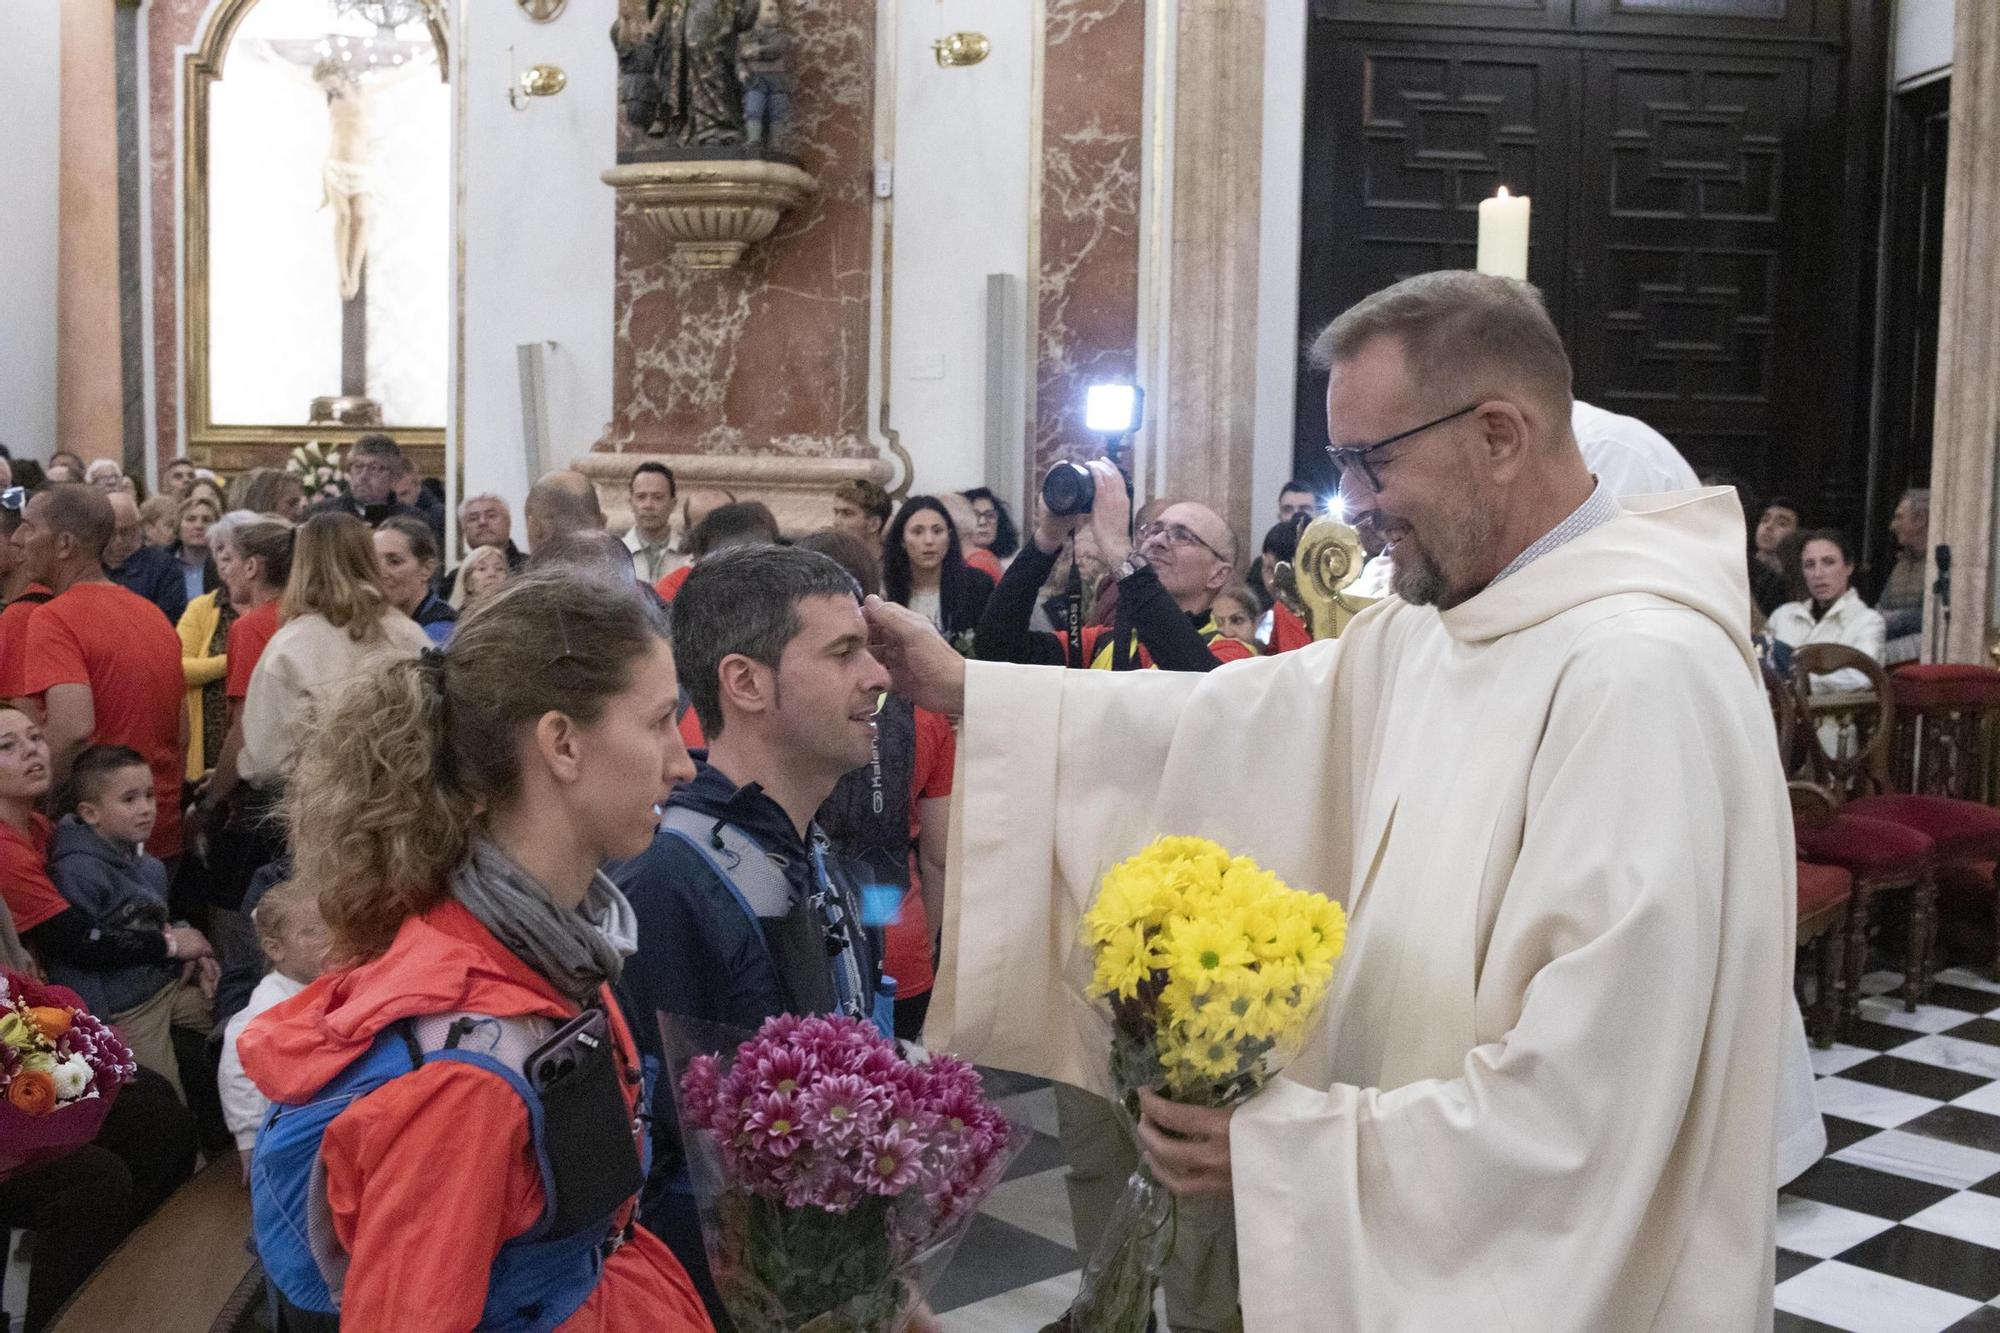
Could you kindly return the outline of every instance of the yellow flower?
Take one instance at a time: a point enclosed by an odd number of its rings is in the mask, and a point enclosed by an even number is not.
[[[1116,930],[1098,944],[1092,993],[1098,995],[1115,995],[1121,998],[1135,998],[1140,984],[1155,971],[1154,949],[1145,933],[1136,927],[1128,926]]]
[[[1178,916],[1170,920],[1161,940],[1161,946],[1168,968],[1175,978],[1189,980],[1200,989],[1211,988],[1227,969],[1248,966],[1256,960],[1244,931],[1233,919],[1201,919]]]

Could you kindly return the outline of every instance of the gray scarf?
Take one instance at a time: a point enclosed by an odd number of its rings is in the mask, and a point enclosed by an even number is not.
[[[580,1003],[588,1003],[601,985],[618,980],[624,958],[637,950],[636,915],[622,892],[602,873],[596,874],[582,904],[575,910],[560,909],[544,887],[492,841],[479,836],[474,839],[469,858],[451,877],[451,892],[504,946],[564,994]]]

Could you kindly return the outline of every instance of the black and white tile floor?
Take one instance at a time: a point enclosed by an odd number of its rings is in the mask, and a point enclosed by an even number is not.
[[[1813,1054],[1819,1103],[1829,1134],[1828,1156],[1783,1191],[1778,1206],[1776,1333],[1935,1333],[2000,1329],[2000,986],[1979,972],[1954,968],[1940,974],[1930,1003],[1904,1014],[1895,973],[1873,973],[1863,979],[1863,1018],[1849,1042]],[[1034,1141],[991,1200],[934,1295],[946,1333],[1032,1333],[1065,1309],[1079,1279],[1051,1095],[1045,1087],[1004,1074],[989,1074],[989,1086],[1013,1115],[1035,1128]]]

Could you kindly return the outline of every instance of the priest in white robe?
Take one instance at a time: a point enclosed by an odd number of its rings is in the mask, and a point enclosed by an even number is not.
[[[927,1038],[976,1060],[1106,1091],[1105,1049],[1068,977],[1075,930],[1102,870],[1163,832],[1207,836],[1347,905],[1352,927],[1333,996],[1313,1045],[1278,1083],[1233,1113],[1147,1101],[1140,1140],[1160,1177],[1178,1191],[1233,1193],[1246,1332],[1751,1330],[1771,1327],[1775,1189],[1824,1148],[1791,983],[1796,876],[1789,804],[1751,646],[1741,508],[1726,489],[1616,502],[1588,471],[1570,429],[1570,366],[1534,289],[1507,279],[1444,272],[1404,281],[1344,314],[1316,348],[1332,369],[1328,414],[1347,510],[1388,540],[1397,595],[1357,617],[1340,641],[1189,677],[964,664],[902,609],[870,603],[880,653],[917,703],[963,716],[942,962]]]

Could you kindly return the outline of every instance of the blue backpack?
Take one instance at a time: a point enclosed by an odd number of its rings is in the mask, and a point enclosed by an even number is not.
[[[617,1141],[632,1145],[632,1121],[620,1105],[615,1116],[605,1102],[603,1078],[596,1079],[587,1106],[551,1087],[545,1097],[521,1072],[529,1059],[560,1026],[551,1018],[457,1013],[406,1020],[381,1031],[369,1049],[303,1104],[273,1104],[262,1125],[250,1169],[255,1245],[271,1288],[281,1333],[337,1330],[349,1257],[336,1239],[320,1148],[328,1126],[349,1106],[395,1079],[435,1062],[454,1061],[485,1069],[512,1088],[526,1107],[546,1205],[535,1226],[502,1246],[493,1263],[479,1329],[521,1333],[552,1331],[583,1305],[597,1284],[605,1259],[626,1237],[615,1225],[617,1213],[643,1180],[646,1164],[635,1145],[630,1169],[618,1161]],[[602,1057],[615,1059],[606,1042]]]

